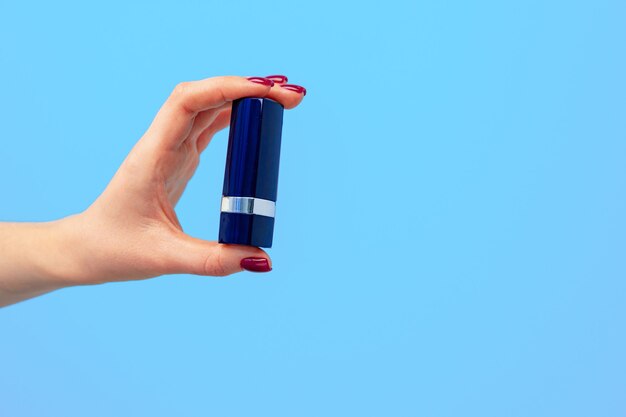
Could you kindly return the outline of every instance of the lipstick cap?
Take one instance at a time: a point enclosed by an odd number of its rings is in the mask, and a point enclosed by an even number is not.
[[[275,204],[277,197],[278,176],[283,114],[284,107],[277,102],[266,98],[242,98],[232,102],[232,108],[220,219],[219,243],[241,244],[271,248],[273,237]]]

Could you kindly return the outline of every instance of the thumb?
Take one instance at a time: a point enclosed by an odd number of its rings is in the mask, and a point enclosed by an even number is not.
[[[272,269],[270,256],[261,249],[256,247],[236,244],[221,244],[214,241],[206,241],[183,234],[178,238],[180,241],[174,255],[175,268],[181,272],[199,275],[218,276],[225,276],[245,270],[253,272],[268,272]]]

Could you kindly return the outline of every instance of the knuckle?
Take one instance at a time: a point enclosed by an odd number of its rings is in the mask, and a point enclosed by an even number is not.
[[[228,82],[232,82],[237,77],[231,76],[218,76],[210,78],[210,81],[214,83],[219,86],[222,86],[228,83]]]
[[[224,276],[229,275],[228,269],[226,266],[225,253],[224,255],[223,247],[220,246],[214,253],[207,257],[205,264],[205,274],[212,276]]]
[[[181,82],[176,85],[173,90],[168,101],[174,106],[182,109],[183,111],[188,112],[187,106],[187,102],[190,98],[191,94],[192,82],[187,81]]]
[[[225,92],[226,87],[228,83],[228,79],[225,77],[214,77],[211,84],[213,89],[219,94],[219,100],[223,102],[227,102],[227,98]]]
[[[172,96],[177,97],[185,96],[188,91],[190,86],[190,82],[179,82],[174,88],[172,92]]]

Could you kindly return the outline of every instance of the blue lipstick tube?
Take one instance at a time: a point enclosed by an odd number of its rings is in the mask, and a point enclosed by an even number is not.
[[[283,115],[284,107],[277,102],[266,98],[242,98],[232,102],[232,109],[221,207],[219,237],[219,243],[239,244],[263,247],[272,247],[276,203]]]

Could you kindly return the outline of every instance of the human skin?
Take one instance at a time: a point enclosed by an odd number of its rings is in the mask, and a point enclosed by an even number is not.
[[[147,130],[130,152],[102,194],[83,212],[55,221],[39,223],[0,223],[0,307],[11,304],[68,286],[99,284],[108,282],[143,279],[168,274],[182,273],[209,276],[226,276],[243,270],[243,266],[268,264],[266,270],[271,268],[270,256],[262,249],[250,246],[221,244],[192,237],[184,233],[174,209],[186,186],[198,166],[200,156],[215,134],[229,125],[232,100],[246,96],[267,97],[279,102],[287,109],[295,108],[302,100],[307,90],[286,83],[286,77],[272,76],[273,84],[267,78],[231,76],[225,76],[178,84],[170,95]]]

